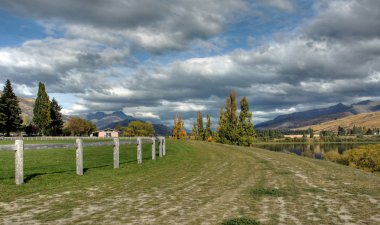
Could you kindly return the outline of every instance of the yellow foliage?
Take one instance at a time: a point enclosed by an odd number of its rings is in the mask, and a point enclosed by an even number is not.
[[[371,172],[380,172],[380,143],[375,145],[361,146],[357,148],[350,150],[346,151],[341,155],[337,152],[332,151],[325,153],[325,159],[342,164],[351,166],[360,169]]]
[[[207,140],[208,142],[212,142],[213,140],[213,139],[210,135]]]

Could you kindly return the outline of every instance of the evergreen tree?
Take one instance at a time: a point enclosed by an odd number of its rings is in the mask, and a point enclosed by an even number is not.
[[[212,139],[212,132],[211,125],[212,127],[211,118],[209,114],[207,114],[207,120],[205,132],[205,140],[209,140],[210,136]]]
[[[45,86],[44,84],[40,82],[37,97],[35,102],[35,106],[33,112],[34,114],[33,121],[43,135],[47,135],[49,133],[50,129],[51,120],[50,109],[50,102],[49,97],[46,92],[45,90]]]
[[[50,127],[51,131],[51,135],[56,136],[61,135],[63,131],[63,121],[61,111],[62,108],[55,99],[56,98],[53,98],[50,104],[50,110],[51,122]]]
[[[240,111],[238,127],[239,133],[239,144],[242,145],[246,146],[250,146],[253,144],[253,140],[255,135],[255,133],[252,121],[252,112],[249,111],[249,104],[246,98],[244,96],[240,102],[241,111]]]
[[[8,80],[7,80],[4,87],[3,92],[0,98],[0,130],[6,133],[7,136],[10,136],[10,132],[14,132],[19,130],[21,127],[22,121],[20,116],[21,112],[21,110],[19,106],[19,102],[16,95],[14,94],[12,86],[10,81]]]
[[[199,111],[198,110],[197,117],[197,126],[198,134],[196,138],[198,140],[205,140],[205,132],[203,124],[203,117],[201,112]]]

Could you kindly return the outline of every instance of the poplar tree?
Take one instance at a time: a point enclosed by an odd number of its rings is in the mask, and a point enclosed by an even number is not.
[[[238,130],[238,123],[237,110],[237,106],[236,97],[237,95],[235,91],[231,91],[230,95],[227,97],[226,102],[226,130],[227,128],[226,134],[226,138],[229,142],[233,144],[237,144],[238,142],[239,137]]]
[[[208,140],[208,138],[212,137],[212,131],[211,126],[212,126],[211,122],[211,118],[209,114],[207,114],[207,120],[205,132],[205,139]]]
[[[199,140],[205,140],[205,132],[203,124],[203,117],[201,112],[199,110],[197,113],[197,128],[198,134],[196,139]]]
[[[45,89],[45,85],[41,82],[40,81],[37,97],[36,99],[34,108],[33,113],[34,114],[33,121],[40,131],[42,135],[46,135],[50,132],[51,119],[50,102],[49,97],[46,92]]]
[[[184,129],[184,123],[182,119],[179,115],[176,115],[174,119],[174,126],[172,132],[172,136],[177,139],[181,139],[186,137],[186,131]]]
[[[219,117],[218,125],[217,129],[218,137],[217,141],[224,144],[228,143],[227,136],[227,131],[228,133],[227,126],[227,121],[226,112],[225,112],[223,107],[220,108]]]
[[[61,135],[63,132],[63,121],[61,111],[62,108],[58,103],[55,98],[53,98],[50,104],[50,111],[51,121],[50,125],[51,131],[51,135],[56,136]]]
[[[240,105],[241,111],[240,111],[238,127],[239,133],[239,145],[250,146],[253,144],[253,140],[255,135],[255,133],[252,121],[252,112],[250,112],[249,108],[249,104],[246,97],[243,97],[241,101],[240,100]]]
[[[12,86],[10,81],[8,80],[7,80],[4,87],[3,92],[0,98],[0,130],[6,133],[6,136],[10,136],[10,132],[14,132],[19,130],[21,127],[22,121],[20,116],[21,112],[21,110],[19,106],[19,102],[16,95],[14,94]]]
[[[197,122],[194,122],[193,125],[192,131],[191,132],[191,136],[194,137],[195,140],[198,135],[197,124]]]

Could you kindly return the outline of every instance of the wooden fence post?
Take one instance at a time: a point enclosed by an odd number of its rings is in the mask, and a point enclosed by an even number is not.
[[[16,140],[15,143],[16,150],[15,153],[15,182],[18,186],[19,185],[24,183],[23,172],[23,155],[24,147],[23,140]]]
[[[119,168],[119,140],[118,138],[114,138],[114,146],[113,151],[114,149],[113,153],[114,161],[114,168]]]
[[[83,175],[83,144],[82,139],[76,139],[77,148],[76,151],[76,171],[77,175]]]
[[[155,142],[155,138],[152,138],[152,160],[155,160],[156,155],[155,148],[156,143]]]
[[[163,142],[163,148],[162,146],[163,150],[162,149],[163,152],[163,156],[167,155],[166,154],[166,141],[165,137],[162,138]]]
[[[137,163],[140,164],[142,163],[142,143],[140,138],[137,138]]]
[[[159,139],[159,157],[162,157],[163,155],[163,141],[161,136]]]

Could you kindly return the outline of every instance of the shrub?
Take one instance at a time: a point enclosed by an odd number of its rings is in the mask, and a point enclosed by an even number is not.
[[[346,158],[349,163],[350,166],[368,171],[373,172],[380,172],[380,144],[375,144],[377,145],[373,145],[361,146],[357,148],[344,152],[343,157]]]
[[[245,217],[240,217],[242,218],[235,218],[227,220],[222,223],[222,225],[258,225],[261,223],[253,219]]]
[[[339,154],[339,152],[333,151],[329,151],[324,154],[324,158],[330,161],[338,163],[345,165],[349,165],[349,163],[347,159],[344,155]]]

